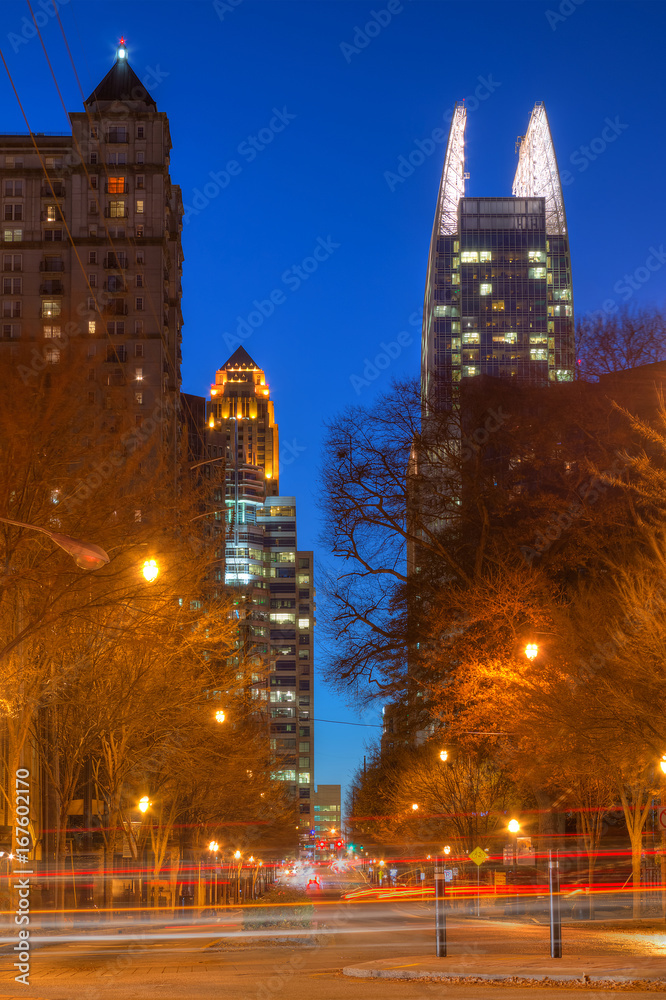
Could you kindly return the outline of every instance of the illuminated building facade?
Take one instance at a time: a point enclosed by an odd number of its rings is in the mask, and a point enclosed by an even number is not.
[[[314,736],[312,719],[314,598],[313,552],[297,549],[296,498],[279,496],[279,437],[266,374],[241,346],[216,373],[206,414],[206,433],[226,442],[226,464],[225,512],[226,524],[225,583],[237,590],[240,621],[237,656],[239,664],[255,665],[253,696],[267,714],[275,779],[286,782],[298,802],[300,842],[305,847],[313,830]]]
[[[225,580],[228,585],[258,585],[265,588],[267,574],[261,542],[263,531],[256,524],[256,510],[263,505],[266,496],[276,495],[279,491],[279,451],[278,428],[274,418],[274,408],[265,374],[241,346],[216,373],[208,406],[207,421],[208,430],[226,438],[226,499],[228,532],[226,550]]]
[[[422,386],[426,402],[452,407],[457,402],[460,380],[484,374],[520,379],[537,385],[574,379],[574,330],[571,267],[564,205],[553,143],[544,106],[538,102],[532,113],[526,135],[519,140],[519,159],[511,197],[465,197],[464,136],[467,110],[461,105],[456,106],[448,140],[430,248],[423,317],[422,350]]]
[[[319,784],[314,794],[314,819],[315,835],[318,840],[320,836],[325,840],[329,835],[340,836],[342,823],[341,812],[341,784]]]
[[[300,839],[302,845],[310,843],[310,832],[313,828],[314,780],[313,665],[314,646],[313,641],[315,598],[313,575],[314,552],[298,550],[296,531],[296,502],[294,497],[268,497],[263,508],[257,512],[257,521],[264,529],[264,546],[270,571],[269,586],[269,703],[271,747],[276,765],[273,777],[289,784],[294,796],[298,798]]]

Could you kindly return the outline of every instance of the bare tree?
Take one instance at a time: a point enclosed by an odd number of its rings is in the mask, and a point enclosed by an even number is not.
[[[576,336],[578,365],[577,370],[578,377],[588,380],[595,380],[601,375],[666,360],[666,318],[662,310],[654,308],[631,309],[624,307],[613,314],[592,314],[577,321]]]

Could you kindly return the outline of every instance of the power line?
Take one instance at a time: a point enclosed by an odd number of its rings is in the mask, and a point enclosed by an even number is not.
[[[339,720],[327,720],[323,719],[313,718],[312,721],[336,724],[370,727],[383,728],[382,724],[372,724],[366,723],[350,722]]]

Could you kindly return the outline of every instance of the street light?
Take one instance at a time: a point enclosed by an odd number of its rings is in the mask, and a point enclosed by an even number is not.
[[[412,811],[416,811],[419,809],[419,805],[416,803],[412,803],[412,807],[411,805]]]
[[[241,856],[242,856],[240,850],[236,850],[234,854],[234,858],[237,860],[240,860]]]
[[[528,643],[525,648],[525,654],[527,658],[531,661],[535,659],[538,653],[538,648],[537,644],[533,643]]]
[[[110,558],[104,550],[95,544],[82,541],[39,526],[4,517],[0,517],[1,522],[37,531],[46,535],[57,545],[65,551],[72,557],[79,568],[86,570],[95,570],[110,562]]]
[[[159,568],[155,559],[145,560],[142,570],[143,575],[147,582],[152,583],[157,577],[159,573]]]
[[[666,773],[666,754],[664,754],[661,759],[660,762],[660,767],[662,771],[662,772]]]
[[[443,849],[445,855],[447,855],[450,853],[451,849],[452,848],[448,845],[445,845]]]
[[[148,796],[142,796],[139,801],[138,806],[141,813],[145,814],[150,806],[151,804]]]
[[[218,723],[222,723],[225,721],[226,715],[225,717],[225,712],[222,710],[218,710],[215,714],[215,719]]]
[[[219,851],[219,847],[218,843],[214,840],[213,840],[209,843],[208,848],[211,853],[216,853]]]
[[[442,762],[446,762],[448,759],[449,755],[447,750],[441,750],[439,754],[439,757]]]

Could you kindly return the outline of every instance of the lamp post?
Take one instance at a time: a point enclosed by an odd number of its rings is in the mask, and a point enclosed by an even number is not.
[[[237,863],[236,872],[236,902],[240,904],[240,882],[242,863],[242,856],[241,851],[237,849],[233,856]]]
[[[139,836],[139,841],[141,844],[141,858],[139,884],[139,907],[142,908],[143,902],[144,873],[147,869],[147,856],[146,858],[147,849],[140,831]],[[142,825],[148,811],[152,804],[148,795],[144,795],[139,799],[138,808],[142,816]],[[149,902],[148,891],[147,886],[146,899],[146,905]]]
[[[661,831],[661,883],[664,887],[662,891],[661,897],[662,913],[666,919],[666,824]],[[666,785],[666,753],[661,756],[659,766],[664,777],[662,780],[662,790]],[[666,821],[666,796],[663,791],[659,799],[660,805],[659,813]]]
[[[5,517],[0,517],[0,522],[36,531],[45,535],[58,546],[68,553],[74,560],[78,567],[85,570],[95,570],[110,562],[110,558],[106,552],[98,546],[92,543],[87,543],[80,540],[39,526]]]
[[[508,824],[508,829],[512,836],[512,844],[513,864],[512,866],[514,881],[516,889],[516,914],[518,914],[518,904],[519,898],[517,888],[517,841],[518,833],[520,830],[520,823],[515,819],[511,819]]]

